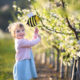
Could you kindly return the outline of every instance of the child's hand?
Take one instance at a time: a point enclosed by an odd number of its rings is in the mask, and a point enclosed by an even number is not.
[[[34,36],[34,38],[37,38],[38,34],[39,31],[37,27],[35,27]]]
[[[35,29],[34,33],[37,34],[38,34],[39,31],[37,27],[35,27]]]
[[[39,35],[38,36],[41,40],[41,36]]]

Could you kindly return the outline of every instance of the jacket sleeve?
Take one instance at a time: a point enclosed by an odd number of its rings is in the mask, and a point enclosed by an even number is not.
[[[40,42],[41,39],[38,37],[37,38],[32,40],[28,40],[24,39],[20,41],[18,46],[21,47],[25,48],[25,47],[29,48],[27,47],[32,47]]]

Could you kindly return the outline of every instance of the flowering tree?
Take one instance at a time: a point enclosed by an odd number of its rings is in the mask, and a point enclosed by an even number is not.
[[[57,47],[60,51],[61,55],[61,58],[62,56],[65,64],[67,64],[65,63],[71,64],[73,59],[74,59],[74,63],[72,80],[76,80],[76,74],[78,79],[78,80],[80,79],[79,77],[80,71],[79,66],[80,68],[80,47],[79,43],[80,31],[80,13],[79,15],[80,7],[80,1],[78,0],[74,1],[76,0],[34,0],[30,3],[32,3],[31,8],[30,10],[24,9],[21,10],[19,7],[13,6],[15,7],[15,11],[16,10],[21,14],[18,14],[18,20],[22,21],[26,26],[27,17],[28,19],[27,15],[28,13],[33,12],[33,14],[37,14],[40,18],[40,23],[36,26],[39,27],[40,33],[43,37],[41,45],[42,46],[41,50],[39,47],[40,51],[44,51],[48,48],[52,47],[53,45]],[[33,28],[26,27],[27,30],[33,31],[34,30],[34,26]],[[78,66],[75,65],[77,65],[76,63],[78,62]]]

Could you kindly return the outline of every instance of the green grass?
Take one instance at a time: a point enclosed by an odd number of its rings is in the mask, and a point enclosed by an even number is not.
[[[11,39],[0,39],[0,80],[13,80],[13,76],[12,71],[13,73],[13,68],[15,61],[15,54],[14,45],[14,41]]]

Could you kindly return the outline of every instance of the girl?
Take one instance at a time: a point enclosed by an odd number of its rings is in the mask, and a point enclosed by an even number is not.
[[[16,53],[15,57],[16,61],[13,68],[13,76],[14,80],[29,80],[33,78],[37,78],[37,74],[34,60],[31,48],[32,47],[40,42],[41,38],[39,34],[38,36],[38,28],[35,28],[34,37],[34,39],[32,40],[28,40],[24,38],[25,34],[25,30],[23,24],[19,22],[17,22],[12,24],[8,27],[9,31],[10,33],[11,31],[11,35],[14,37],[15,43],[15,47]]]

